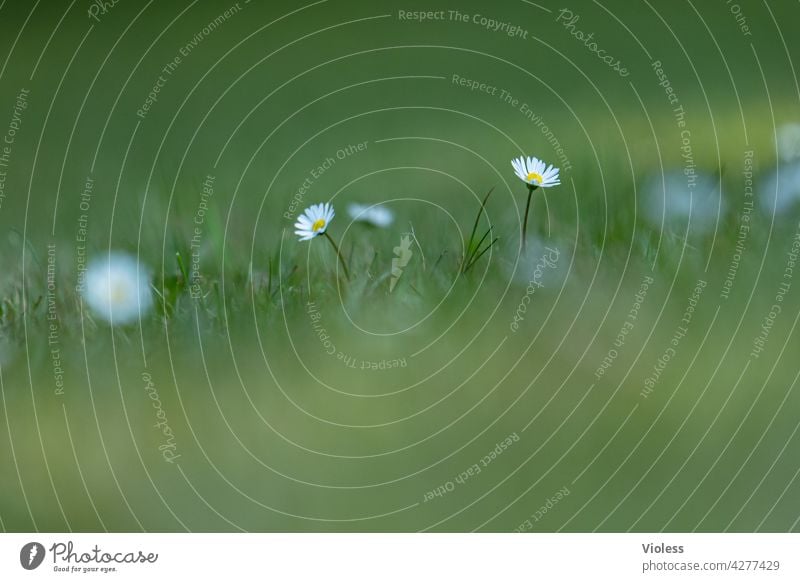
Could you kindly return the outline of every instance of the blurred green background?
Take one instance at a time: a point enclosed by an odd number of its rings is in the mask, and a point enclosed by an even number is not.
[[[796,73],[798,2],[530,2],[209,2],[8,2],[0,4],[0,134],[13,130],[0,206],[2,338],[0,342],[0,525],[6,531],[692,531],[797,531],[800,512],[796,330],[800,304],[792,247],[800,227],[800,106]],[[136,254],[151,271],[156,308],[138,324],[111,328],[92,314],[75,290],[81,261],[113,249]],[[520,255],[520,223],[527,192],[508,162],[518,155],[535,155],[562,167],[560,187],[534,194],[527,253]],[[295,216],[308,204],[331,201],[338,212],[329,230],[348,259],[354,280],[337,277],[335,255],[322,239],[299,244],[292,233]],[[494,186],[480,225],[500,241],[465,275],[458,268],[481,198]],[[351,203],[385,203],[396,219],[387,229],[352,222],[345,209]],[[394,248],[409,231],[416,237],[414,255],[392,293],[387,288]],[[187,279],[197,218],[201,299],[192,298]],[[617,59],[629,74],[622,77],[593,50]],[[316,333],[307,303],[313,302],[327,337]],[[536,273],[537,263],[556,252],[559,260]],[[420,10],[439,17],[420,21],[405,16]],[[202,197],[207,176],[214,176],[213,196]],[[459,78],[486,85],[472,91]],[[552,134],[525,115],[529,109]]]

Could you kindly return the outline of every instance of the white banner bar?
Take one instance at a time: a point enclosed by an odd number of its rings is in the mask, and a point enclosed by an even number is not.
[[[319,580],[356,582],[360,581],[491,580],[603,580],[790,581],[800,580],[800,536],[793,534],[253,534],[5,534],[0,537],[0,580],[184,580],[196,575],[202,579],[305,581]]]

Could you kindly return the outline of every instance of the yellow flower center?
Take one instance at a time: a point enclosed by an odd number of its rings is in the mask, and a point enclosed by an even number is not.
[[[543,178],[540,174],[532,172],[528,174],[526,180],[529,182],[534,182],[538,185],[542,183],[543,182]]]
[[[326,223],[324,219],[320,218],[313,223],[312,227],[312,231],[316,233],[317,232],[324,227]]]
[[[119,304],[124,302],[128,299],[128,294],[126,286],[122,283],[118,282],[114,282],[111,286],[110,293],[110,298],[111,302],[115,304]]]

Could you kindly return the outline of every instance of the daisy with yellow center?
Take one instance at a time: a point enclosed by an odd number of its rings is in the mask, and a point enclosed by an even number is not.
[[[313,205],[305,210],[304,214],[300,215],[295,225],[295,234],[299,236],[301,241],[310,240],[316,236],[324,234],[328,225],[335,215],[332,205],[327,203]]]
[[[551,165],[547,166],[545,162],[535,157],[520,157],[511,161],[516,174],[521,180],[525,182],[530,189],[535,189],[540,187],[545,188],[558,185],[560,184],[559,175],[559,169]]]
[[[546,188],[558,185],[560,184],[559,175],[559,169],[551,165],[548,166],[545,162],[535,157],[521,157],[511,161],[516,174],[528,186],[528,196],[522,228],[522,246],[525,250],[526,242],[527,222],[532,195],[534,190],[538,188]]]
[[[349,280],[350,277],[348,268],[337,245],[327,232],[327,228],[335,215],[334,209],[330,203],[312,205],[312,206],[306,209],[295,224],[295,233],[299,238],[300,241],[308,241],[320,235],[324,235],[334,248],[338,256],[346,276]]]

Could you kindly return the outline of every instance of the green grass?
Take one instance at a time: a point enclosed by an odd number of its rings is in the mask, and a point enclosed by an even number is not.
[[[68,385],[64,395],[53,398],[46,342],[46,260],[33,244],[27,248],[25,287],[19,271],[6,273],[2,317],[4,333],[17,356],[3,367],[5,405],[14,432],[31,422],[40,427],[58,497],[69,500],[69,527],[94,530],[101,526],[78,479],[73,447],[104,528],[145,529],[247,529],[418,529],[424,494],[471,464],[484,445],[517,431],[536,418],[517,446],[484,478],[441,499],[423,522],[454,530],[474,527],[502,510],[506,503],[533,483],[542,494],[568,484],[580,492],[541,527],[556,530],[596,492],[596,500],[566,525],[567,529],[626,529],[649,503],[653,484],[632,490],[624,513],[607,514],[617,501],[614,487],[630,487],[675,434],[662,463],[689,460],[689,471],[636,527],[645,530],[662,528],[700,476],[744,417],[744,429],[735,433],[741,457],[754,449],[765,422],[792,381],[792,367],[776,358],[782,342],[791,340],[788,317],[778,322],[767,359],[753,362],[750,380],[727,400],[759,319],[768,309],[799,216],[756,217],[730,301],[717,298],[734,247],[739,176],[725,174],[723,191],[729,202],[712,250],[710,234],[684,237],[680,229],[657,233],[631,210],[632,186],[611,188],[608,218],[595,210],[599,188],[575,177],[575,193],[581,203],[577,216],[570,181],[547,193],[548,218],[542,196],[535,199],[530,230],[536,242],[511,277],[519,246],[518,218],[499,196],[491,196],[484,207],[499,241],[464,273],[464,248],[475,258],[477,235],[468,236],[480,203],[452,206],[461,230],[445,230],[431,213],[399,209],[396,223],[388,230],[348,224],[341,207],[330,228],[353,272],[351,282],[338,273],[334,251],[322,239],[300,244],[288,229],[271,246],[259,244],[254,256],[225,250],[223,236],[213,236],[204,248],[200,300],[191,297],[187,284],[191,252],[178,232],[169,236],[162,264],[152,258],[163,241],[144,239],[140,245],[155,271],[156,308],[138,325],[111,329],[83,308],[71,285],[58,285],[59,341]],[[184,498],[187,481],[158,455],[159,432],[146,430],[152,414],[140,385],[143,370],[152,374],[181,450],[181,469],[212,507],[196,512]],[[650,400],[640,400],[641,382],[663,350],[698,277],[710,283],[678,357]],[[45,468],[25,461],[43,456],[38,439],[15,439],[15,455],[23,470],[27,493],[50,510],[36,510],[38,528],[64,528]],[[634,332],[609,373],[599,381],[593,375],[618,331],[642,276],[651,272],[656,278]],[[563,261],[532,300],[518,333],[508,329],[543,249],[541,245],[558,245]],[[389,293],[392,249],[412,226],[421,248]],[[697,523],[696,511],[682,510],[669,528],[723,529],[732,513],[719,506],[707,521]],[[711,505],[733,467],[726,462],[703,485],[688,507]],[[326,354],[307,312],[312,300],[341,358]],[[514,529],[522,520],[517,506],[486,522],[487,529]],[[129,488],[149,475],[180,520],[151,496]],[[740,501],[757,484],[758,471],[747,467],[730,494]],[[5,522],[32,528],[24,504],[2,509]],[[702,418],[711,418],[728,406],[699,454],[691,455],[703,432]],[[414,363],[387,371],[362,370],[363,363],[404,359]],[[768,434],[779,444],[793,424],[782,412]],[[353,332],[353,323],[384,334],[406,329],[429,315],[423,324],[387,339]],[[384,518],[339,522],[417,503],[422,505]],[[498,485],[500,491],[477,503],[478,514],[453,513]],[[253,504],[252,499],[290,514],[325,517],[334,521],[299,520]],[[36,378],[35,419],[25,377],[29,366]],[[523,211],[525,187],[509,180],[512,198]],[[120,508],[121,493],[108,475],[111,468],[134,511]],[[749,530],[764,516],[757,512],[732,526]],[[574,486],[570,480],[602,450],[602,456]],[[767,259],[757,287],[750,289],[769,239]],[[764,527],[780,530],[788,525],[774,512]],[[671,476],[660,462],[644,481]],[[768,397],[757,400],[759,383],[769,372]],[[692,358],[701,349],[707,362],[727,362],[715,370]],[[702,336],[714,317],[714,305],[721,306],[711,339]],[[19,498],[13,479],[5,485],[4,499]],[[401,476],[433,465],[411,484]],[[624,462],[626,453],[639,444],[636,465]],[[769,482],[785,482],[790,475],[775,469]],[[797,310],[797,297],[788,295],[786,313]],[[623,183],[626,176],[608,173],[608,184]],[[66,409],[73,442],[64,441]],[[230,498],[226,478],[242,490]],[[623,430],[609,449],[601,449],[618,429]],[[737,335],[740,315],[750,333]],[[530,494],[525,503],[536,507],[540,496]],[[489,224],[484,216],[475,232],[485,231]],[[57,280],[68,281],[71,273],[64,268]],[[619,428],[637,402],[638,412]],[[410,447],[387,457],[372,455]]]

